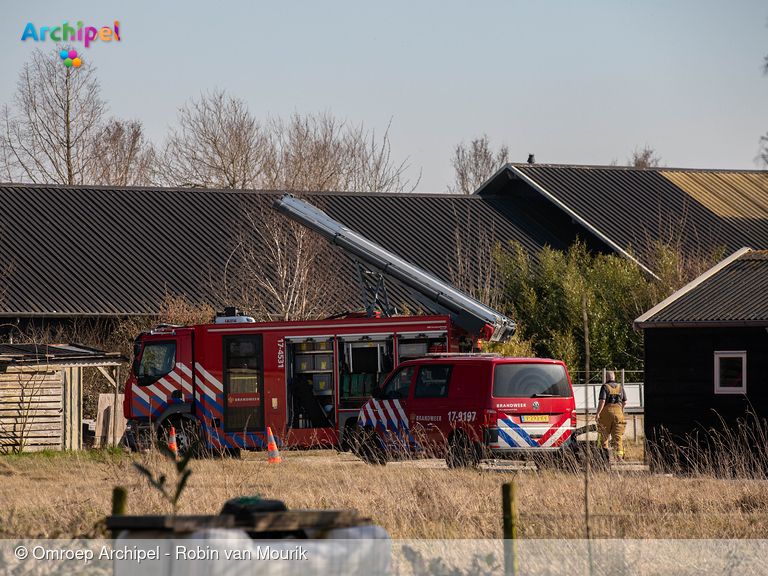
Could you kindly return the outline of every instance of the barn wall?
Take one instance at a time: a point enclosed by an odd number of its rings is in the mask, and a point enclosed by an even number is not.
[[[61,449],[63,426],[62,379],[60,370],[16,370],[12,369],[0,374],[0,454],[17,450],[23,444],[23,451],[36,451],[44,449]]]
[[[712,428],[723,429],[720,417],[731,427],[735,426],[738,418],[745,419],[748,409],[754,410],[761,419],[768,418],[768,335],[764,327],[754,328],[645,328],[645,423],[647,436],[652,439],[662,426],[673,435],[681,437]],[[747,351],[747,395],[714,394],[714,351]]]

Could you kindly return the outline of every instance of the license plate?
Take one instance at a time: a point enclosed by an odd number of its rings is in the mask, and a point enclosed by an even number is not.
[[[549,422],[549,415],[521,415],[521,422]]]

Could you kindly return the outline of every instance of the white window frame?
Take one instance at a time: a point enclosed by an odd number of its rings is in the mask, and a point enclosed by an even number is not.
[[[714,394],[746,394],[747,390],[747,351],[716,351],[714,354]],[[737,388],[733,387],[720,387],[720,380],[719,360],[722,358],[735,358],[741,358],[742,362],[742,386]]]

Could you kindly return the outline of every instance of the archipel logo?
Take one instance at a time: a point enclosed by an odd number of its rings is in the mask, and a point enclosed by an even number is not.
[[[68,51],[62,50],[59,55],[64,61],[64,65],[67,67],[72,67],[70,66],[78,67],[82,64],[81,59],[77,57],[77,52],[73,50]]]
[[[32,37],[35,41],[46,41],[46,32],[50,31],[48,36],[55,41],[84,41],[84,45],[87,49],[90,43],[98,39],[104,42],[113,40],[120,41],[119,32],[119,25],[118,21],[114,21],[114,28],[104,27],[100,29],[92,27],[86,27],[84,30],[82,21],[77,22],[78,29],[68,26],[66,20],[61,27],[40,27],[39,32],[32,23],[28,23],[21,38],[22,42]]]

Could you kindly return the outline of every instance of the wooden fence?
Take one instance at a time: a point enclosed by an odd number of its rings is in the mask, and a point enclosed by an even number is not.
[[[0,454],[15,451],[37,451],[45,449],[61,449],[64,435],[63,416],[63,371],[57,367],[45,370],[35,368],[9,368],[7,372],[0,373]]]

